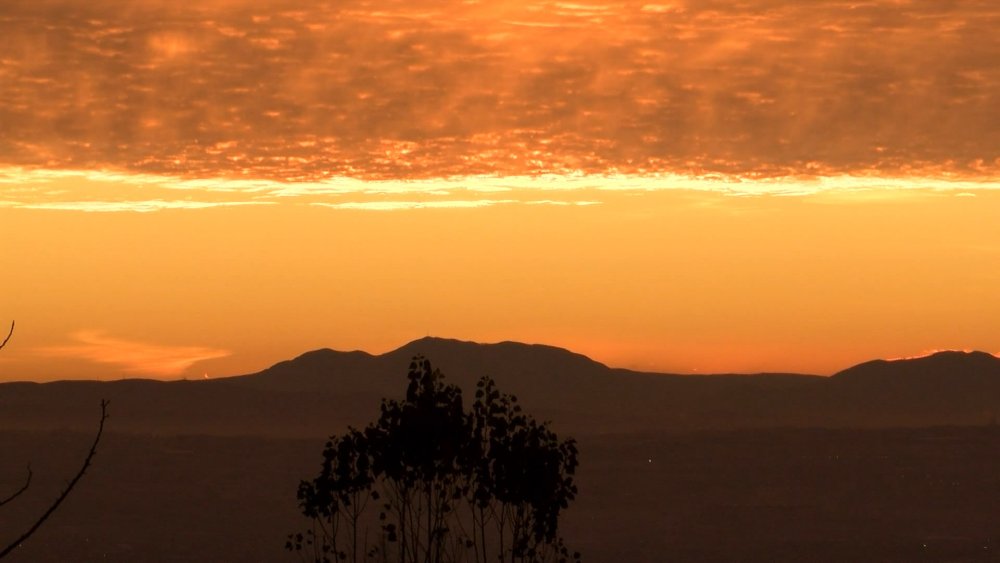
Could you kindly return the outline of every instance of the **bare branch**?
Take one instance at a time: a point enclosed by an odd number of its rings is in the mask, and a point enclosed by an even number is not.
[[[13,319],[11,325],[8,335],[6,337],[0,345],[0,349],[2,349],[7,343],[11,337],[15,326],[15,322]]]
[[[73,489],[86,472],[96,454],[97,448],[103,433],[104,425],[108,417],[107,410],[109,400],[101,400],[101,416],[97,433],[89,451],[80,469],[64,490],[40,518],[23,534],[0,552],[0,559],[5,557],[35,533],[68,496]]]
[[[0,501],[0,507],[14,500],[28,489],[30,485],[32,477],[32,470],[29,464],[28,468],[26,480],[22,487],[18,490],[8,497]]]

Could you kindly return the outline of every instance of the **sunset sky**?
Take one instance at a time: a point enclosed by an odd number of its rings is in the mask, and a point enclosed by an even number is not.
[[[566,347],[613,366],[682,373],[790,371],[826,374],[875,357],[907,357],[939,349],[1000,350],[1000,39],[1000,5],[994,0],[682,0],[662,2],[311,1],[307,0],[3,0],[0,9],[0,333],[16,318],[18,329],[0,356],[0,381],[127,377],[198,378],[253,372],[317,347],[385,352],[426,334],[486,342],[514,340]]]

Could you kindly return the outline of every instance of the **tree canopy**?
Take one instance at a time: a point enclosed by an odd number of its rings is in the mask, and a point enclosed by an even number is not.
[[[549,426],[524,413],[514,396],[501,393],[489,377],[480,379],[470,411],[464,409],[461,388],[444,382],[443,374],[419,355],[410,363],[405,400],[383,399],[378,419],[363,429],[349,428],[345,434],[332,436],[324,447],[320,474],[312,480],[300,482],[297,495],[302,514],[311,520],[309,529],[289,535],[286,547],[311,561],[397,561],[401,563],[476,562],[506,562],[517,563],[580,560],[580,553],[571,553],[558,534],[559,515],[578,494],[573,477],[578,464],[576,443],[571,438],[562,442]]]

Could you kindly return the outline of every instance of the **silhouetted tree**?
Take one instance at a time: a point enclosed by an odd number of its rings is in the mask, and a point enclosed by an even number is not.
[[[105,422],[108,418],[107,409],[109,401],[101,400],[101,415],[97,432],[89,450],[80,468],[56,499],[52,502],[42,515],[20,535],[0,550],[0,559],[5,557],[19,547],[37,531],[59,507],[68,496],[89,468],[93,459],[102,436]],[[25,481],[19,489],[0,501],[0,507],[14,500],[27,491],[31,484],[32,476],[32,471],[29,464]],[[0,350],[7,344],[11,337],[15,326],[13,320],[8,334],[0,345]]]
[[[515,397],[500,393],[490,378],[480,379],[471,411],[465,412],[459,387],[444,383],[441,371],[432,368],[429,361],[418,355],[410,365],[405,400],[382,400],[379,419],[362,430],[351,428],[342,436],[332,436],[324,448],[320,474],[313,480],[300,482],[298,493],[299,507],[312,524],[308,530],[289,535],[285,547],[312,561],[398,561],[402,563],[428,563],[468,561],[517,563],[578,560],[579,553],[570,554],[558,534],[558,516],[577,495],[573,477],[577,464],[577,451],[574,440],[561,441],[547,426],[524,414]]]

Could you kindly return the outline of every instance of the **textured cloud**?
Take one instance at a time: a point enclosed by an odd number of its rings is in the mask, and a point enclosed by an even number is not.
[[[996,178],[1000,171],[1000,8],[994,0],[794,1],[546,2],[518,3],[425,0],[265,1],[233,0],[190,3],[112,0],[5,0],[0,17],[0,164],[62,169],[113,169],[158,175],[309,181],[331,178],[409,179],[460,175],[713,173],[759,176],[871,173],[953,175]]]
[[[230,352],[226,350],[192,346],[168,346],[131,341],[112,337],[100,331],[88,331],[78,331],[72,335],[73,344],[45,347],[38,350],[41,354],[49,356],[76,358],[118,366],[127,372],[139,375],[161,377],[177,377],[194,364],[201,361],[229,356]]]

